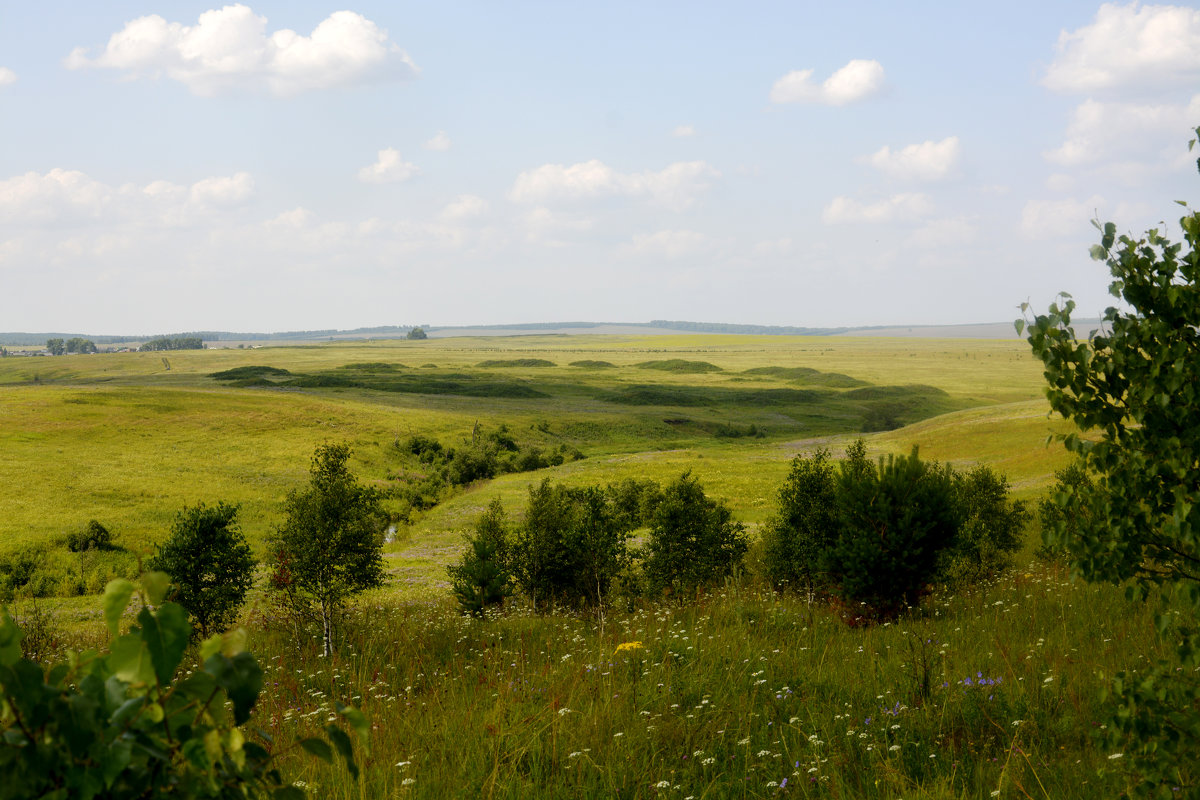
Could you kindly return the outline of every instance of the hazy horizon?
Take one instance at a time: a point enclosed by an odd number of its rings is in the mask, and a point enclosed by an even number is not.
[[[280,331],[340,329],[441,319],[440,325],[484,326],[538,320],[714,320],[801,327],[958,325],[1015,318],[1023,300],[1043,311],[1060,289],[1073,293],[1081,316],[1097,316],[1109,303],[1107,270],[1088,258],[1094,215],[1134,234],[1154,225],[1179,238],[1174,200],[1200,199],[1189,135],[1200,122],[1200,10],[1195,6],[1080,2],[921,7],[610,3],[599,7],[451,4],[406,7],[372,0],[340,6],[312,2],[79,4],[6,4],[0,22],[0,329],[11,331]]]

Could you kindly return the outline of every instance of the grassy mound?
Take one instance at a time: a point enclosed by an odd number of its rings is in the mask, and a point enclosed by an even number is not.
[[[823,372],[809,367],[792,367],[768,366],[744,370],[742,374],[754,376],[774,377],[785,380],[791,380],[811,385],[823,386],[831,388],[852,388],[870,386],[869,382],[854,378],[845,374],[833,372]]]
[[[704,361],[694,361],[682,359],[669,359],[643,362],[634,365],[639,368],[686,374],[699,374],[723,371],[721,367]]]
[[[269,376],[285,377],[291,375],[288,370],[269,366],[254,365],[233,368],[208,374],[208,377],[222,381],[238,381],[252,379],[260,379]]]
[[[487,360],[479,362],[477,366],[481,368],[499,368],[522,367],[532,368],[549,367],[558,366],[553,362],[545,359],[533,358],[522,358],[518,359],[498,360]]]

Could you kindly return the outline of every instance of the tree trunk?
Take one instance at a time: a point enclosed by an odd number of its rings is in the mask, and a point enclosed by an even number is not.
[[[321,611],[323,630],[323,653],[326,658],[332,657],[332,609],[328,603],[323,601],[321,605]]]

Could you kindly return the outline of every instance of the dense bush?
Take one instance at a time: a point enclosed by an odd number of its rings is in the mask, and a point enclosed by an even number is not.
[[[304,793],[281,776],[275,766],[274,743],[266,737],[242,733],[262,690],[262,671],[252,654],[240,651],[241,637],[212,638],[200,646],[201,666],[183,671],[190,631],[183,607],[163,600],[168,576],[151,573],[145,577],[146,597],[157,609],[143,605],[131,630],[119,636],[119,623],[135,587],[126,580],[111,583],[104,599],[104,615],[113,639],[108,654],[80,653],[46,671],[35,661],[20,657],[23,632],[5,612],[0,617],[0,791],[0,798],[262,798],[304,798]],[[350,739],[340,726],[325,725],[326,739],[306,739],[297,743],[305,750],[328,761],[336,748],[354,776],[358,774]],[[368,727],[361,713],[337,704],[338,715],[352,725],[364,743]]]
[[[1037,507],[1037,515],[1042,535],[1042,544],[1035,553],[1038,557],[1048,561],[1064,560],[1067,556],[1064,543],[1077,536],[1081,527],[1091,524],[1091,512],[1085,500],[1094,494],[1096,488],[1083,463],[1077,460],[1054,474],[1055,482],[1048,496],[1041,499]]]
[[[910,456],[888,457],[859,475],[853,470],[843,470],[838,482],[838,532],[830,547],[821,554],[820,565],[830,581],[836,596],[850,609],[851,617],[892,618],[907,606],[916,604],[933,578],[942,552],[953,544],[961,519],[955,500],[953,483],[948,472],[920,460],[915,448]]]
[[[219,502],[214,508],[202,504],[184,509],[177,514],[168,537],[148,564],[148,568],[168,573],[172,578],[174,589],[171,597],[186,610],[193,621],[195,634],[202,638],[226,629],[234,622],[252,584],[256,564],[248,544],[237,523],[237,508]]]
[[[824,449],[795,459],[778,496],[779,509],[763,530],[764,571],[773,584],[833,595],[845,603],[863,609],[868,617],[889,617],[916,600],[930,582],[960,585],[991,576],[1010,564],[1012,554],[1021,547],[1023,530],[1029,516],[1022,502],[1010,500],[1008,480],[984,465],[959,474],[947,465],[921,462],[915,451],[910,457],[871,463],[866,457],[865,443],[859,439],[846,450],[846,458],[835,466]]]
[[[114,545],[111,532],[98,521],[93,519],[80,531],[68,533],[65,540],[68,549],[73,552],[81,552],[94,549],[99,550],[112,549]]]
[[[731,511],[724,503],[707,497],[698,480],[685,472],[680,478],[666,486],[652,516],[650,530],[645,550],[644,568],[649,588],[655,594],[668,592],[676,596],[687,596],[733,573],[741,564],[748,546],[748,540],[744,525],[733,520]]]
[[[773,585],[811,591],[824,581],[817,572],[820,554],[831,545],[836,529],[836,472],[828,450],[819,449],[810,456],[795,456],[790,471],[778,493],[778,511],[765,525],[762,533],[764,569]]]
[[[1013,554],[1022,547],[1025,527],[1031,517],[1024,502],[1010,499],[1010,486],[1006,477],[985,466],[978,466],[966,473],[950,472],[955,500],[959,510],[960,524],[952,544],[945,554],[939,577],[952,585],[963,585],[992,577],[1011,566]]]

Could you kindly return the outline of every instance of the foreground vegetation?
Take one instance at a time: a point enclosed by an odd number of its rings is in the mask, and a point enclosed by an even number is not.
[[[1105,724],[1104,689],[1114,672],[1140,670],[1168,650],[1153,632],[1152,606],[1128,603],[1119,590],[1070,580],[1060,568],[1032,563],[959,595],[938,594],[896,624],[850,629],[836,613],[796,596],[776,594],[743,577],[692,605],[653,604],[596,615],[539,615],[518,604],[482,620],[460,615],[450,602],[405,603],[382,591],[355,607],[344,622],[345,637],[332,658],[322,658],[320,634],[300,642],[261,600],[247,617],[249,645],[264,668],[264,689],[252,721],[279,743],[319,734],[340,703],[360,708],[370,722],[370,753],[360,754],[361,780],[353,783],[341,762],[327,765],[296,751],[277,765],[318,797],[869,797],[873,798],[1116,797],[1128,783],[1122,751],[1104,748],[1094,734]],[[81,618],[61,644],[79,647],[103,638],[103,622]]]

